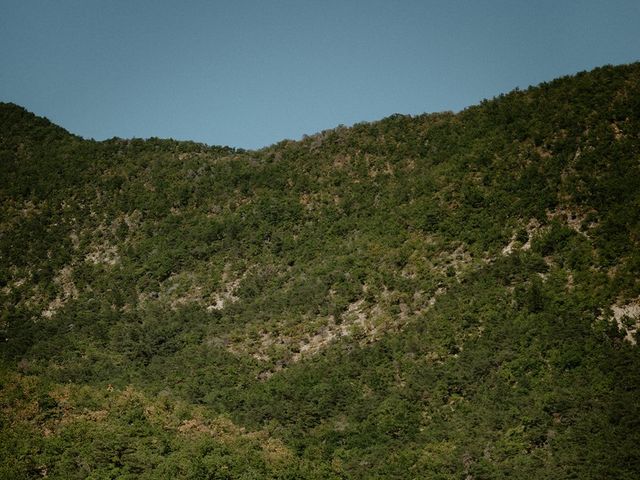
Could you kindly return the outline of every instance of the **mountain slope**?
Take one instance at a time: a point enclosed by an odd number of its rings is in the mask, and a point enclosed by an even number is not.
[[[394,115],[380,121],[328,130],[296,142],[285,141],[256,152],[160,139],[91,141],[79,138],[12,104],[0,104],[0,266],[2,317],[2,474],[9,477],[100,478],[265,478],[524,478],[534,474],[550,478],[636,478],[638,474],[640,356],[635,345],[640,299],[640,188],[640,63],[594,70],[495,98],[460,112],[415,116]]]

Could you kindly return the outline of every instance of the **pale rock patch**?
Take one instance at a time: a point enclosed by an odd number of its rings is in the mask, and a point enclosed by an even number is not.
[[[615,321],[619,329],[625,332],[625,340],[635,346],[637,343],[635,335],[640,328],[640,296],[638,298],[624,305],[613,305],[610,307],[613,315],[612,319]]]
[[[590,212],[577,212],[565,207],[558,207],[553,210],[547,210],[546,214],[548,219],[552,220],[556,219],[560,221],[576,232],[586,237],[588,237],[587,231],[582,227],[587,217]],[[596,223],[591,223],[586,227],[589,229],[594,227]]]
[[[510,255],[519,247],[521,250],[526,251],[530,250],[531,246],[531,240],[534,235],[541,230],[541,226],[538,220],[534,218],[531,218],[525,227],[528,237],[527,241],[523,244],[520,244],[516,238],[517,234],[514,232],[508,245],[503,248],[501,253],[504,256]]]
[[[100,264],[112,266],[116,265],[120,260],[120,258],[117,247],[106,242],[102,244],[94,246],[92,250],[85,256],[85,261],[98,265]]]
[[[207,307],[207,311],[221,310],[228,304],[237,302],[239,298],[236,293],[247,272],[235,279],[230,279],[230,273],[228,268],[225,268],[222,277],[223,284],[221,289],[211,295],[212,302]]]
[[[73,270],[71,266],[64,266],[54,278],[54,282],[59,288],[60,292],[47,306],[41,313],[41,316],[45,318],[52,318],[58,310],[62,308],[69,300],[78,298],[78,291],[73,281]]]

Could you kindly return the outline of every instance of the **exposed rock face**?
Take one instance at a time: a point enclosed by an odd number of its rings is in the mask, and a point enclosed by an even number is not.
[[[619,329],[625,332],[625,340],[634,345],[637,344],[636,334],[640,328],[640,298],[623,305],[612,305],[611,310],[613,314],[613,319],[617,324]]]

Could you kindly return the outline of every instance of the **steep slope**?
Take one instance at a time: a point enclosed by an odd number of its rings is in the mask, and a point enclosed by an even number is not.
[[[415,116],[397,115],[251,151],[158,139],[86,141],[12,104],[0,104],[0,303],[2,307],[2,475],[9,477],[98,478],[141,476],[145,478],[526,478],[533,474],[549,478],[636,478],[639,473],[640,356],[635,345],[640,297],[640,64],[598,69],[504,95],[460,112]]]

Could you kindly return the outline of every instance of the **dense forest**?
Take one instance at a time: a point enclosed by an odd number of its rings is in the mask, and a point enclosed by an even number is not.
[[[461,111],[413,116],[396,114],[376,122],[339,127],[254,151],[154,138],[97,141],[80,138],[16,105],[0,103],[0,478],[111,479],[383,479],[640,479],[640,248],[640,64],[603,67],[496,97]]]

